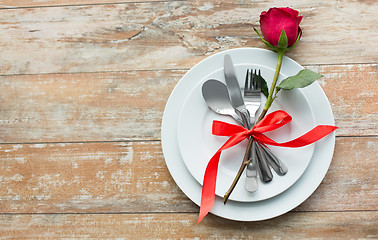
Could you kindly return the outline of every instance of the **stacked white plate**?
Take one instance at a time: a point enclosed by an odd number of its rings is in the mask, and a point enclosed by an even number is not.
[[[219,115],[211,111],[202,97],[202,84],[209,79],[216,79],[224,83],[223,64],[224,55],[229,54],[233,60],[240,85],[244,86],[244,80],[247,69],[260,69],[269,86],[273,77],[277,60],[277,54],[267,50],[255,48],[240,48],[222,52],[208,57],[196,65],[185,74],[172,92],[165,107],[162,124],[162,147],[167,166],[173,178],[183,192],[194,202],[199,206],[201,197],[203,177],[208,161],[228,138],[211,135],[212,120],[217,120],[237,124],[231,117]],[[319,141],[308,146],[300,148],[269,147],[288,166],[289,172],[284,176],[273,175],[273,180],[268,183],[259,182],[258,190],[251,194],[244,189],[245,173],[241,178],[226,205],[222,201],[223,196],[231,184],[240,166],[247,143],[246,140],[222,153],[218,170],[215,204],[211,212],[216,215],[229,219],[243,221],[254,221],[263,220],[275,217],[290,211],[308,198],[320,184],[328,169],[333,155],[336,134],[332,133]],[[311,130],[314,126],[323,124],[334,125],[334,118],[327,98],[320,86],[316,82],[306,88],[281,91],[272,106],[271,111],[282,109],[294,117],[291,123],[266,135],[279,142],[289,141]],[[294,75],[304,68],[290,58],[284,57],[279,80]]]

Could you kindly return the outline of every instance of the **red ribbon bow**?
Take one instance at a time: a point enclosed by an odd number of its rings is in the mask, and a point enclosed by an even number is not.
[[[277,129],[290,122],[292,118],[289,114],[281,110],[278,110],[267,115],[250,130],[238,125],[235,125],[219,121],[213,121],[212,134],[220,136],[231,136],[214,155],[210,160],[207,166],[204,177],[203,184],[199,217],[197,224],[209,213],[214,204],[216,183],[219,159],[222,151],[231,147],[250,137],[254,137],[258,141],[269,145],[287,147],[302,147],[315,142],[337,129],[337,127],[328,125],[319,125],[314,128],[305,134],[293,140],[282,143],[278,143],[263,134],[263,133]]]

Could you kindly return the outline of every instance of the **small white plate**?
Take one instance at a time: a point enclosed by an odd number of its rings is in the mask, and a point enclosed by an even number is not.
[[[186,99],[181,110],[178,122],[178,142],[180,151],[184,161],[189,171],[198,182],[202,185],[206,167],[210,159],[229,137],[214,136],[211,131],[213,120],[219,120],[230,123],[237,124],[231,117],[217,114],[210,109],[208,107],[202,96],[202,86],[203,82],[209,79],[216,79],[224,83],[225,81],[222,67],[203,78],[190,93]],[[253,193],[246,191],[245,186],[245,173],[243,173],[238,183],[230,196],[229,200],[248,202],[264,200],[277,195],[284,191],[297,181],[304,172],[310,162],[314,149],[314,144],[308,146],[299,148],[289,148],[269,146],[274,154],[282,160],[287,166],[289,170],[287,174],[283,176],[278,176],[272,169],[273,175],[272,182],[266,183],[259,182],[258,190]],[[285,111],[290,114],[293,118],[292,122],[272,132],[265,134],[278,142],[285,142],[296,138],[311,130],[314,126],[314,118],[307,100],[303,93],[298,89],[294,89],[290,91],[281,91],[271,108],[270,112],[280,109]],[[219,164],[216,189],[216,194],[221,198],[231,185],[240,167],[248,141],[244,141],[233,147],[222,152]],[[269,87],[274,74],[274,69],[259,65],[243,63],[235,65],[235,69],[240,86],[244,86],[244,78],[247,69],[260,69],[262,76],[266,79]],[[262,103],[262,108],[265,101],[265,97]],[[286,76],[280,76],[281,79]]]
[[[179,114],[184,102],[190,91],[207,73],[215,71],[223,66],[221,59],[226,54],[230,54],[234,60],[234,64],[238,64],[238,61],[254,63],[274,68],[277,61],[277,54],[268,50],[255,48],[239,48],[217,53],[205,59],[199,63],[184,75],[172,92],[168,100],[163,114],[161,135],[162,147],[167,167],[172,177],[178,186],[188,198],[192,200],[195,204],[200,205],[202,188],[201,184],[198,183],[188,170],[182,159],[178,146],[177,129]],[[216,215],[228,219],[240,221],[257,221],[264,220],[276,217],[290,211],[305,201],[316,189],[319,186],[327,172],[332,159],[335,143],[335,132],[316,142],[313,156],[308,167],[302,177],[287,190],[276,196],[262,201],[254,202],[249,202],[229,201],[224,205],[221,197],[216,196],[214,206],[210,212]],[[328,99],[318,83],[315,82],[302,90],[308,100],[313,113],[316,125],[323,124],[334,125],[334,120],[331,108]],[[284,57],[281,73],[287,76],[292,76],[304,68],[290,58]]]

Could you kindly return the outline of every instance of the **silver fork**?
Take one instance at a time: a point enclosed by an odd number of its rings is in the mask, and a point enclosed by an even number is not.
[[[244,100],[251,117],[251,124],[253,124],[254,126],[255,121],[256,113],[259,108],[261,104],[261,81],[260,79],[261,73],[260,69],[258,75],[255,69],[253,73],[253,71],[249,69],[247,69],[244,91]]]
[[[250,158],[251,160],[247,166],[245,187],[247,191],[252,192],[257,191],[257,175],[260,175],[260,179],[264,182],[268,182],[272,180],[273,176],[270,169],[270,165],[278,172],[283,176],[286,172],[282,173],[287,170],[280,168],[285,167],[283,163],[270,152],[268,148],[257,142],[254,142],[254,148],[251,149],[252,151]],[[256,113],[259,108],[261,104],[261,83],[262,79],[261,75],[261,71],[259,69],[258,75],[256,70],[247,70],[244,92],[244,98],[247,108],[250,112],[254,118],[250,122],[254,124],[256,119]]]
[[[256,73],[256,69],[254,72],[248,68],[247,71],[245,80],[244,93],[244,100],[247,108],[250,113],[251,117],[251,125],[255,124],[256,113],[259,108],[261,104],[261,82]],[[247,166],[246,173],[246,178],[245,187],[248,192],[254,192],[258,189],[257,177],[258,169],[258,165],[256,153],[256,146],[255,142],[252,146],[250,158],[251,160]],[[258,74],[261,75],[260,69]]]
[[[273,177],[270,167],[271,166],[278,175],[282,176],[286,174],[288,170],[285,164],[271,152],[269,148],[258,142],[254,142],[250,157],[252,159],[247,166],[246,175],[247,176],[245,186],[248,192],[253,192],[257,190],[257,175],[259,174],[262,181],[267,182],[271,181]],[[261,83],[262,79],[260,69],[257,75],[257,71],[247,70],[247,73],[245,81],[244,95],[244,99],[247,108],[250,112],[253,119],[251,119],[251,125],[255,124],[256,117],[256,113],[261,104],[260,94],[261,92]]]

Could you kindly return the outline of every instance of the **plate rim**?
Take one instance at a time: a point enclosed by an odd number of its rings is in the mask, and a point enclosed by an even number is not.
[[[281,194],[270,199],[258,202],[246,202],[242,203],[231,201],[224,206],[222,200],[218,197],[215,198],[214,206],[210,212],[213,214],[223,218],[240,221],[258,221],[273,218],[286,213],[299,205],[303,202],[315,191],[322,181],[327,172],[333,156],[335,143],[335,132],[316,143],[315,151],[314,155],[319,155],[318,159],[322,164],[315,175],[308,168],[299,180],[290,188]],[[186,168],[178,152],[178,149],[171,146],[167,149],[167,145],[171,144],[177,147],[175,129],[171,127],[177,122],[177,117],[172,113],[178,106],[173,103],[178,101],[175,98],[179,91],[184,90],[192,85],[187,81],[181,80],[191,75],[188,70],[174,88],[169,97],[165,106],[162,120],[161,137],[162,150],[167,167],[172,177],[178,186],[187,197],[196,204],[199,205],[202,186],[193,178]],[[319,84],[316,82],[311,85],[303,89],[309,93],[307,97],[312,96],[316,91],[317,99],[317,104],[323,104],[322,110],[325,110],[327,114],[324,113],[316,115],[315,124],[329,124],[334,125],[334,119],[329,101]],[[206,62],[208,59],[226,53],[234,53],[242,51],[263,51],[274,57],[277,54],[269,50],[258,48],[236,48],[217,53],[206,58],[198,63]],[[274,211],[266,211],[265,205],[271,205],[276,201],[286,201],[291,195],[295,195],[298,188],[304,191],[301,194],[295,197],[284,207]],[[300,70],[303,67],[293,60],[285,56],[283,61],[292,64]],[[312,187],[301,187],[307,181],[312,183]],[[309,167],[314,164],[319,164],[311,160]],[[316,150],[320,147],[320,152]],[[260,211],[263,207],[264,211]]]
[[[304,147],[309,151],[306,160],[306,165],[301,167],[301,173],[292,175],[293,171],[290,172],[289,182],[285,181],[284,176],[278,176],[273,170],[274,180],[279,178],[279,181],[271,182],[267,184],[263,184],[259,179],[259,187],[267,189],[265,192],[261,192],[257,195],[252,196],[247,193],[240,193],[240,185],[237,185],[240,195],[234,196],[239,192],[234,190],[234,195],[230,196],[229,200],[244,202],[249,202],[262,201],[275,196],[286,190],[296,182],[306,170],[311,160],[315,148],[314,144]],[[211,72],[196,83],[186,96],[178,115],[177,132],[178,144],[182,159],[187,168],[193,177],[202,185],[200,179],[204,177],[192,172],[195,167],[193,166],[189,166],[188,157],[188,149],[183,150],[183,139],[180,138],[180,131],[187,131],[184,129],[180,130],[180,126],[183,126],[182,120],[187,122],[188,113],[184,111],[184,107],[188,105],[188,101],[193,102],[202,101],[198,99],[194,100],[189,98],[194,94],[199,95],[200,88],[202,83],[216,72],[222,71],[223,67]],[[315,126],[315,121],[311,107],[305,95],[301,89],[295,89],[301,96],[306,103],[304,104],[309,108],[306,110],[310,111],[308,120],[310,120],[308,130]],[[255,63],[237,63],[238,67],[242,66],[242,68],[249,65],[260,65]],[[244,186],[244,173],[239,181]],[[220,197],[224,196],[220,194],[217,184],[218,193],[216,190],[216,195]],[[234,177],[227,176],[228,181],[232,181]],[[279,189],[278,185],[282,184],[286,187]],[[216,115],[219,118],[225,119],[227,117]],[[195,154],[195,156],[189,159],[195,159],[199,155]],[[303,151],[303,148],[295,150],[298,151]],[[218,182],[220,177],[225,175],[218,175]],[[283,73],[281,77],[286,78],[286,77]],[[202,111],[205,105],[200,107]],[[188,116],[193,118],[192,113]],[[266,192],[274,192],[274,194],[268,193]],[[224,193],[227,189],[221,191]],[[193,107],[192,103],[189,107]],[[201,166],[202,171],[204,170]]]

